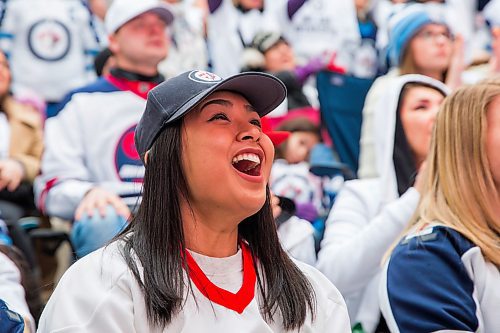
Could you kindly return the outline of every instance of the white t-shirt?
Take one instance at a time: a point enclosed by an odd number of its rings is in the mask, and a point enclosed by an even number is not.
[[[182,311],[175,315],[167,327],[159,328],[151,325],[147,319],[144,295],[119,251],[120,242],[115,242],[108,246],[94,252],[80,260],[68,269],[49,300],[40,319],[39,332],[197,332],[284,332],[279,315],[275,315],[274,322],[267,323],[260,312],[262,304],[256,283],[253,291],[255,296],[249,299],[241,312],[232,310],[205,297],[192,280],[192,291],[186,291]],[[316,316],[313,323],[309,314],[300,332],[351,332],[345,303],[337,289],[317,270],[307,265],[296,262],[298,266],[310,281],[315,291],[317,301]],[[244,260],[240,250],[236,255],[225,258],[213,258],[190,252],[196,263],[209,281],[226,293],[241,293],[242,288],[248,290],[243,272]]]

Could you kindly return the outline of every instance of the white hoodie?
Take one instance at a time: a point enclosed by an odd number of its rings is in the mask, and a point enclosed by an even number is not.
[[[419,194],[414,188],[410,188],[400,197],[398,193],[393,158],[396,112],[401,91],[406,84],[412,82],[428,84],[447,94],[449,89],[439,81],[420,75],[404,75],[393,80],[381,98],[374,115],[375,135],[376,168],[381,176],[378,178],[348,181],[340,192],[327,220],[325,233],[318,256],[317,267],[334,283],[345,298],[352,324],[361,322],[365,332],[373,332],[380,318],[378,291],[382,257],[391,245],[400,235],[417,206]]]

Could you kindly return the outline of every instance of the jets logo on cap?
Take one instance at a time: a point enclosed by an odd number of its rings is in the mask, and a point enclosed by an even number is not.
[[[222,78],[215,74],[210,72],[204,71],[192,71],[188,76],[190,80],[201,83],[212,83],[217,82],[222,80]]]

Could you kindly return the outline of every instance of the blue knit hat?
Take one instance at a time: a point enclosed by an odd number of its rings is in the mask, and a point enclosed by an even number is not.
[[[437,12],[428,10],[422,5],[410,5],[394,15],[391,19],[389,34],[389,41],[387,49],[387,53],[392,66],[399,66],[402,60],[406,48],[411,39],[417,34],[422,27],[429,24],[438,24],[447,25],[443,17]]]

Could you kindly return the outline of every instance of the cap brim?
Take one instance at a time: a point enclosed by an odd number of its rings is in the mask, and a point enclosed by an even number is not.
[[[178,119],[190,111],[211,94],[218,91],[231,91],[242,95],[256,110],[260,117],[264,116],[275,109],[285,100],[287,93],[285,85],[277,78],[267,73],[255,72],[244,72],[230,77],[223,80],[191,99],[174,113],[166,123],[170,123]]]

